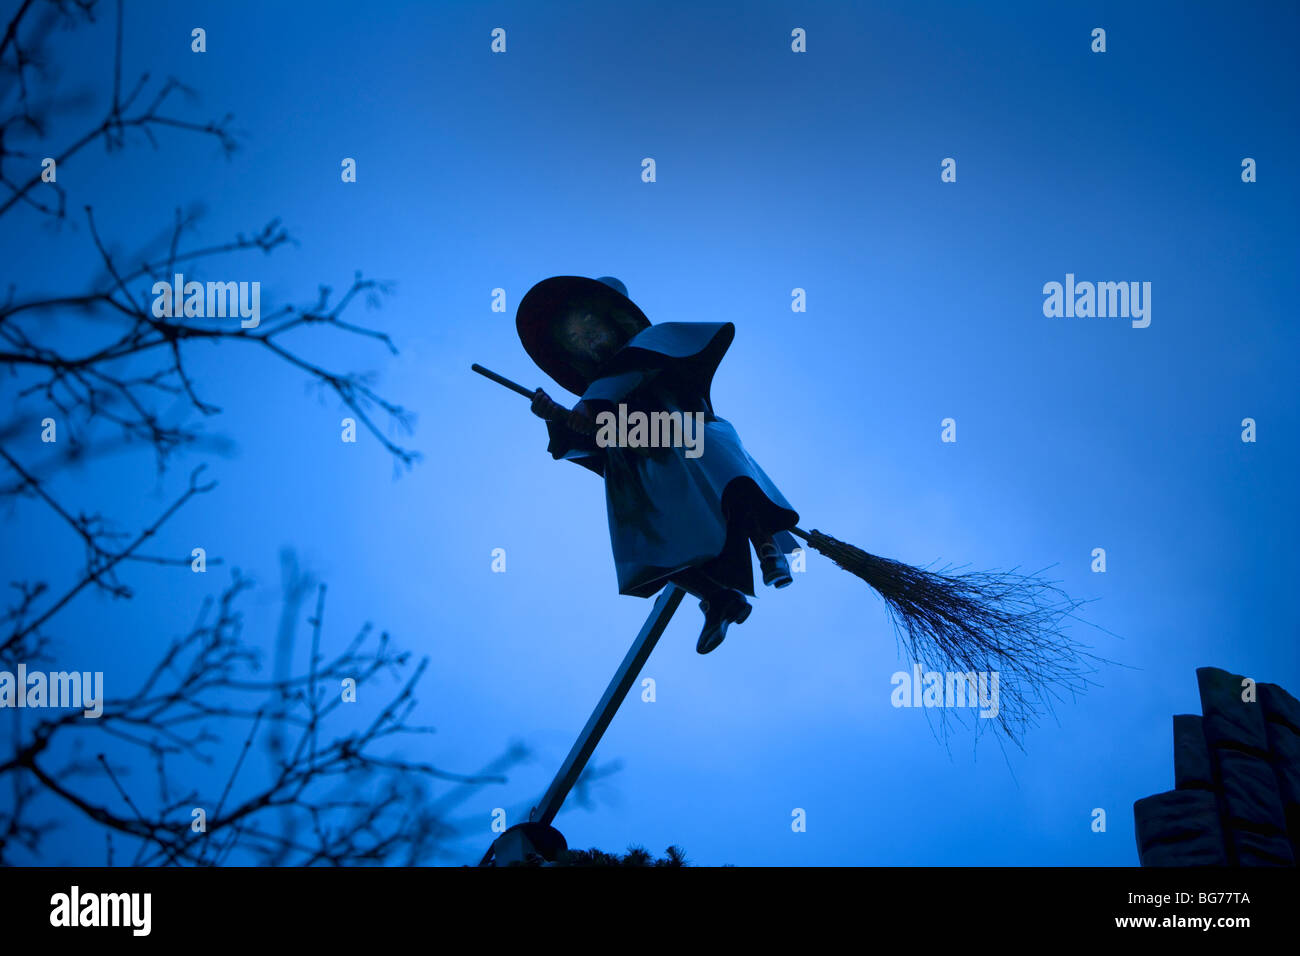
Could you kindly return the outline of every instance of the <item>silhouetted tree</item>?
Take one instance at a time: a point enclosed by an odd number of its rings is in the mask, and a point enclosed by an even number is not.
[[[42,841],[71,814],[103,830],[108,863],[217,864],[235,859],[272,864],[420,863],[434,859],[467,829],[451,816],[460,801],[528,756],[522,745],[511,746],[476,774],[461,775],[397,755],[394,744],[428,729],[408,724],[425,661],[416,661],[368,624],[338,651],[326,651],[325,587],[283,556],[284,607],[269,680],[259,675],[260,651],[243,634],[239,603],[252,584],[236,570],[220,594],[204,602],[193,628],[173,641],[134,691],[106,700],[101,718],[87,721],[79,711],[13,710],[4,715],[12,747],[0,749],[0,863],[43,862]],[[414,463],[417,454],[390,438],[386,426],[410,432],[409,411],[379,394],[367,377],[309,361],[289,333],[361,337],[397,353],[388,335],[345,318],[359,297],[374,306],[390,286],[357,274],[340,297],[324,286],[307,307],[284,305],[247,330],[225,321],[155,316],[144,290],[183,267],[190,274],[241,250],[271,252],[292,239],[277,219],[253,232],[203,247],[190,241],[201,209],[177,210],[168,227],[132,254],[112,252],[87,204],[83,218],[103,271],[79,288],[30,295],[11,284],[0,303],[0,366],[8,375],[14,411],[0,427],[0,503],[49,509],[84,547],[85,563],[65,582],[13,581],[15,597],[0,619],[0,669],[54,661],[59,646],[51,629],[74,600],[93,592],[131,599],[130,568],[141,563],[187,569],[191,556],[151,552],[149,543],[179,510],[214,487],[201,465],[192,469],[184,489],[141,530],[124,532],[111,515],[80,511],[54,481],[71,466],[90,468],[110,450],[148,448],[161,475],[185,452],[221,453],[229,446],[159,411],[180,399],[205,420],[221,410],[190,373],[189,357],[200,344],[222,343],[270,354],[332,394],[379,440],[399,468]],[[101,120],[56,149],[48,144],[50,114],[83,100],[57,90],[49,65],[48,45],[55,27],[95,21],[96,0],[22,0],[0,39],[0,220],[22,213],[51,222],[56,238],[76,234],[63,184],[42,181],[40,155],[62,165],[98,143],[111,152],[170,133],[208,137],[228,154],[238,147],[228,117],[200,123],[172,111],[173,101],[187,90],[173,78],[156,85],[147,74],[124,86],[122,55],[123,4],[115,6],[117,43],[107,109]],[[340,683],[346,677],[365,687],[384,671],[401,675],[400,688],[362,722],[341,714]],[[180,784],[189,768],[210,764],[221,741],[237,741],[241,746],[218,792]],[[56,410],[59,440],[30,461],[19,445],[51,407]],[[306,668],[292,668],[301,612],[312,596]],[[61,335],[56,318],[81,325],[82,336]],[[267,756],[263,773],[248,758],[256,747]],[[148,786],[137,782],[142,765],[153,768]],[[456,784],[439,796],[431,791],[437,780]]]

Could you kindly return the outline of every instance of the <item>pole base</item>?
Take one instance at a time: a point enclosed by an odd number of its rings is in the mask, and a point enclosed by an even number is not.
[[[524,822],[511,827],[505,831],[495,840],[481,866],[509,866],[513,864],[540,865],[554,862],[567,848],[567,843],[561,832],[549,825],[535,822]]]

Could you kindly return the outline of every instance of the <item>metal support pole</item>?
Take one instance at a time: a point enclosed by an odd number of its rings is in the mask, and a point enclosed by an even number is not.
[[[568,755],[538,805],[532,808],[529,817],[530,822],[549,826],[560,810],[565,799],[585,768],[588,761],[653,650],[685,594],[677,585],[669,584],[658,597],[648,617]],[[484,859],[485,863],[493,853],[491,847]]]
[[[671,583],[660,595],[636,638],[563,764],[540,802],[530,813],[530,821],[549,825],[558,813],[569,792],[581,774],[600,740],[629,691],[683,598],[685,592]]]

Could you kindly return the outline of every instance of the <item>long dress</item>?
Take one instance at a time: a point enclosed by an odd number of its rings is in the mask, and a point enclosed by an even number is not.
[[[559,423],[548,423],[551,441],[548,449],[554,458],[571,460],[604,476],[610,536],[620,593],[650,598],[678,571],[697,567],[720,585],[754,595],[753,577],[746,523],[751,514],[786,555],[799,546],[788,530],[798,524],[798,515],[762,468],[749,456],[732,424],[714,414],[709,393],[713,374],[735,335],[733,323],[662,323],[645,328],[612,357],[581,397],[589,418],[625,405],[625,411],[702,413],[704,426],[697,457],[689,457],[687,446],[637,450],[613,445],[601,448]]]

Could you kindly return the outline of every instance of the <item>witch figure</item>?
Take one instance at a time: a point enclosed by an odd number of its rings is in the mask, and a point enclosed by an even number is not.
[[[753,610],[745,596],[755,596],[750,546],[758,558],[764,583],[779,589],[793,583],[787,556],[799,547],[791,533],[800,517],[745,449],[733,425],[714,414],[710,393],[711,381],[736,332],[733,323],[650,322],[618,279],[557,276],[538,282],[520,301],[516,330],[529,356],[559,385],[581,399],[569,410],[537,388],[531,410],[547,422],[551,457],[572,461],[604,476],[608,522],[620,593],[649,598],[670,582],[698,598],[705,618],[696,651],[705,655],[723,643],[729,625],[743,623]],[[656,447],[630,441],[610,442],[598,425],[603,413],[626,416],[679,413],[685,423],[704,423],[688,449],[686,442]]]

